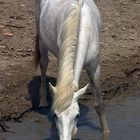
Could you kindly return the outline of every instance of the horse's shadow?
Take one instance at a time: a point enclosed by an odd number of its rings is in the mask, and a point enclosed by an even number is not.
[[[38,108],[39,106],[40,99],[39,96],[39,92],[41,81],[41,80],[40,76],[37,76],[33,78],[28,85],[28,89],[29,97],[31,98],[32,104],[33,107]],[[49,89],[49,82],[51,82],[54,86],[56,83],[56,79],[53,77],[51,77],[47,76],[46,79],[46,83],[47,97],[46,97],[48,104],[48,108],[47,108],[48,110],[51,106],[52,98],[51,93]],[[43,113],[44,115],[48,112],[42,112],[41,114]]]
[[[39,100],[40,102],[39,93],[40,85],[41,81],[40,76],[37,76],[33,78],[28,85],[28,92],[32,102],[32,106],[34,107],[36,112],[40,114],[45,115],[48,119],[49,122],[55,124],[54,119],[51,112],[52,98],[51,93],[49,87],[49,82],[51,82],[54,86],[56,83],[56,78],[47,76],[46,79],[46,84],[47,96],[46,98],[48,103],[48,107],[39,108]],[[101,128],[97,126],[91,121],[88,118],[88,114],[89,110],[88,106],[81,104],[80,105],[80,117],[78,123],[78,127],[87,126],[93,131],[101,131]],[[58,140],[58,136],[55,125],[52,125],[50,132],[50,136],[46,136],[48,137],[44,140]],[[79,138],[76,140],[80,140],[82,138]]]

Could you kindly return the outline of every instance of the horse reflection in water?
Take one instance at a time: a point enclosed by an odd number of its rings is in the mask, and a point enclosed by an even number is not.
[[[80,76],[82,69],[86,70],[89,76],[91,83],[92,88],[94,92],[95,100],[95,109],[99,116],[100,122],[104,133],[109,133],[109,130],[106,119],[101,95],[100,86],[100,77],[99,54],[100,23],[101,24],[99,12],[93,0],[36,0],[36,21],[37,27],[36,48],[35,63],[40,65],[41,73],[40,101],[40,106],[47,106],[46,93],[47,95],[45,77],[46,79],[46,72],[49,60],[48,57],[48,51],[58,58],[58,71],[57,82],[55,87],[50,83],[50,88],[52,92],[53,96],[53,101],[52,110],[54,114],[55,118],[56,126],[58,130],[59,138],[61,140],[70,140],[76,135],[77,131],[77,122],[80,110],[79,109],[78,100],[86,91],[88,87],[88,84],[80,90],[79,87],[79,82]]]

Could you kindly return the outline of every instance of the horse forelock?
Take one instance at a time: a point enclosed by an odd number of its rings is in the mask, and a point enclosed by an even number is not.
[[[55,93],[53,99],[53,104],[52,108],[53,110],[58,112],[59,113],[63,112],[63,111],[69,107],[71,105],[74,94],[74,92],[78,90],[78,88],[72,83],[64,86],[62,86],[56,87],[57,93],[56,91],[56,95]]]

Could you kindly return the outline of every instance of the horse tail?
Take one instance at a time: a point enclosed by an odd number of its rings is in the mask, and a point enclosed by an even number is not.
[[[40,56],[39,43],[39,31],[37,31],[35,39],[35,50],[33,59],[35,70],[37,68],[40,60]]]

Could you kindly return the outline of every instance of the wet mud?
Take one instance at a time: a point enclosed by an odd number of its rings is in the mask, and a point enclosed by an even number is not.
[[[100,11],[103,25],[102,28],[100,44],[101,48],[100,53],[100,61],[102,77],[102,89],[104,92],[104,96],[103,96],[105,100],[111,99],[116,97],[116,96],[132,94],[136,91],[140,90],[140,59],[139,55],[140,53],[140,19],[139,15],[140,11],[140,4],[139,0],[125,0],[121,1],[107,0],[95,0],[96,3]],[[34,0],[0,0],[0,118],[6,115],[14,116],[19,113],[31,107],[30,101],[27,101],[25,98],[28,92],[28,84],[35,75],[40,75],[39,71],[35,72],[33,68],[32,61],[33,56],[34,52],[34,43],[36,30],[35,23],[35,17]],[[57,77],[58,62],[56,58],[50,54],[49,55],[50,62],[48,68],[47,75]],[[82,72],[80,82],[80,86],[82,87],[90,82],[85,72]],[[33,87],[32,90],[36,90]]]
[[[80,107],[81,111],[80,116],[78,123],[78,131],[77,140],[133,140],[131,139],[139,140],[140,134],[139,132],[140,128],[140,94],[138,93],[133,96],[125,97],[122,99],[106,102],[106,112],[110,129],[111,133],[108,135],[103,135],[102,132],[99,122],[98,117],[93,108],[93,106],[92,101],[80,101]],[[40,109],[34,113],[34,117],[31,119],[24,118],[22,119],[22,123],[16,122],[16,123],[12,121],[5,123],[9,126],[10,130],[14,133],[8,133],[0,132],[0,140],[58,140],[58,136],[57,131],[55,127],[53,116],[51,114],[49,106],[48,108],[44,108]]]

